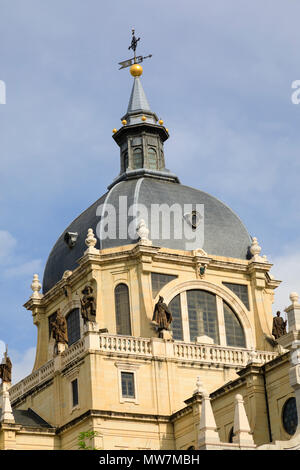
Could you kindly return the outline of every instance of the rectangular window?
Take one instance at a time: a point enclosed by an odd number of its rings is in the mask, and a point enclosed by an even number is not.
[[[77,406],[79,402],[78,397],[78,380],[76,379],[71,382],[72,390],[72,403],[73,407]]]
[[[66,318],[67,322],[68,340],[68,345],[70,346],[71,345],[80,339],[80,313],[78,308],[74,309],[68,314]]]
[[[168,283],[177,278],[177,276],[175,275],[156,273],[152,272],[151,274],[152,288],[152,292],[153,298],[155,298],[159,291]]]
[[[121,377],[122,397],[125,398],[135,398],[135,394],[134,377],[134,373],[126,372],[121,372]]]
[[[224,285],[237,295],[237,296],[244,304],[248,310],[250,310],[249,303],[248,291],[248,287],[247,285],[237,284],[233,283],[223,282]]]

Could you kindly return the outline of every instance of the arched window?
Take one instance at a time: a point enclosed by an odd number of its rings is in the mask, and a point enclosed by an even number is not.
[[[143,166],[142,149],[140,148],[136,148],[133,152],[133,169],[135,169],[142,168]]]
[[[247,348],[246,336],[241,322],[237,314],[231,306],[219,295],[212,292],[199,289],[192,289],[179,292],[169,303],[169,308],[173,316],[173,321],[171,324],[174,339],[179,341],[192,342],[196,341],[196,337],[207,336],[212,339],[214,344],[225,346],[241,348]]]
[[[231,308],[227,303],[223,302],[224,310],[224,319],[225,323],[226,341],[228,346],[246,347],[244,332],[242,327],[237,317]]]
[[[129,296],[129,292],[128,288],[126,284],[119,284],[115,289],[115,302],[116,324],[116,328],[117,334],[124,335],[131,335],[131,328],[130,309]]]
[[[126,171],[128,167],[128,154],[127,150],[124,154],[124,171]]]
[[[67,322],[68,342],[69,347],[71,345],[80,339],[81,335],[80,334],[80,313],[79,308],[75,308],[68,314],[66,318]]]
[[[188,315],[190,332],[190,340],[194,341],[196,337],[204,335],[211,337],[214,341],[214,343],[219,344],[219,336],[217,310],[216,296],[212,293],[201,290],[189,290],[187,293]]]
[[[173,320],[171,324],[172,331],[173,335],[173,338],[176,340],[182,341],[183,339],[182,319],[181,312],[180,295],[178,295],[174,298],[173,298],[169,305],[169,308],[172,314]]]
[[[152,148],[151,147],[148,151],[148,164],[150,169],[154,169],[155,171],[157,168],[157,160],[156,151]]]

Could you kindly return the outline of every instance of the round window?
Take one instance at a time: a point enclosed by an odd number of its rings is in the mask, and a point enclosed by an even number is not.
[[[296,401],[294,397],[287,399],[283,407],[282,416],[282,418],[283,426],[285,430],[289,435],[293,435],[295,433],[298,423],[298,418],[297,414]]]

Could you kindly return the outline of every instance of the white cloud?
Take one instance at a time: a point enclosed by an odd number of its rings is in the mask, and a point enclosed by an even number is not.
[[[7,278],[12,278],[30,276],[32,277],[34,273],[38,273],[42,271],[42,261],[41,259],[37,259],[35,260],[29,261],[19,265],[8,268],[5,270],[4,275]]]
[[[14,384],[18,382],[30,374],[31,374],[33,368],[35,357],[36,350],[33,346],[23,352],[19,352],[15,350],[10,350],[9,355],[12,361],[13,366],[12,371],[12,381]]]

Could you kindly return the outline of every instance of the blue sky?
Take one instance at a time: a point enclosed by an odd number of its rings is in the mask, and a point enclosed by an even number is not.
[[[300,5],[298,1],[190,0],[183,2],[167,0],[146,2],[133,0],[108,2],[96,0],[0,0],[0,80],[6,81],[7,105],[0,105],[0,290],[1,294],[0,339],[8,343],[15,363],[15,379],[27,374],[32,366],[36,334],[31,315],[22,306],[31,294],[30,286],[33,274],[38,271],[41,279],[48,254],[59,235],[72,220],[105,192],[107,186],[119,172],[119,150],[111,137],[111,129],[120,126],[120,119],[126,110],[132,83],[128,70],[118,71],[118,62],[129,57],[130,32],[133,25],[140,37],[139,53],[154,55],[144,63],[143,85],[152,109],[163,119],[170,132],[170,138],[165,147],[167,167],[178,174],[183,183],[211,193],[233,208],[242,219],[252,236],[257,236],[265,254],[274,262],[273,274],[284,281],[275,298],[274,309],[287,307],[289,291],[300,290],[299,197],[300,141],[299,126],[300,106],[291,103],[292,81],[300,79],[299,60],[300,31],[299,26]]]

